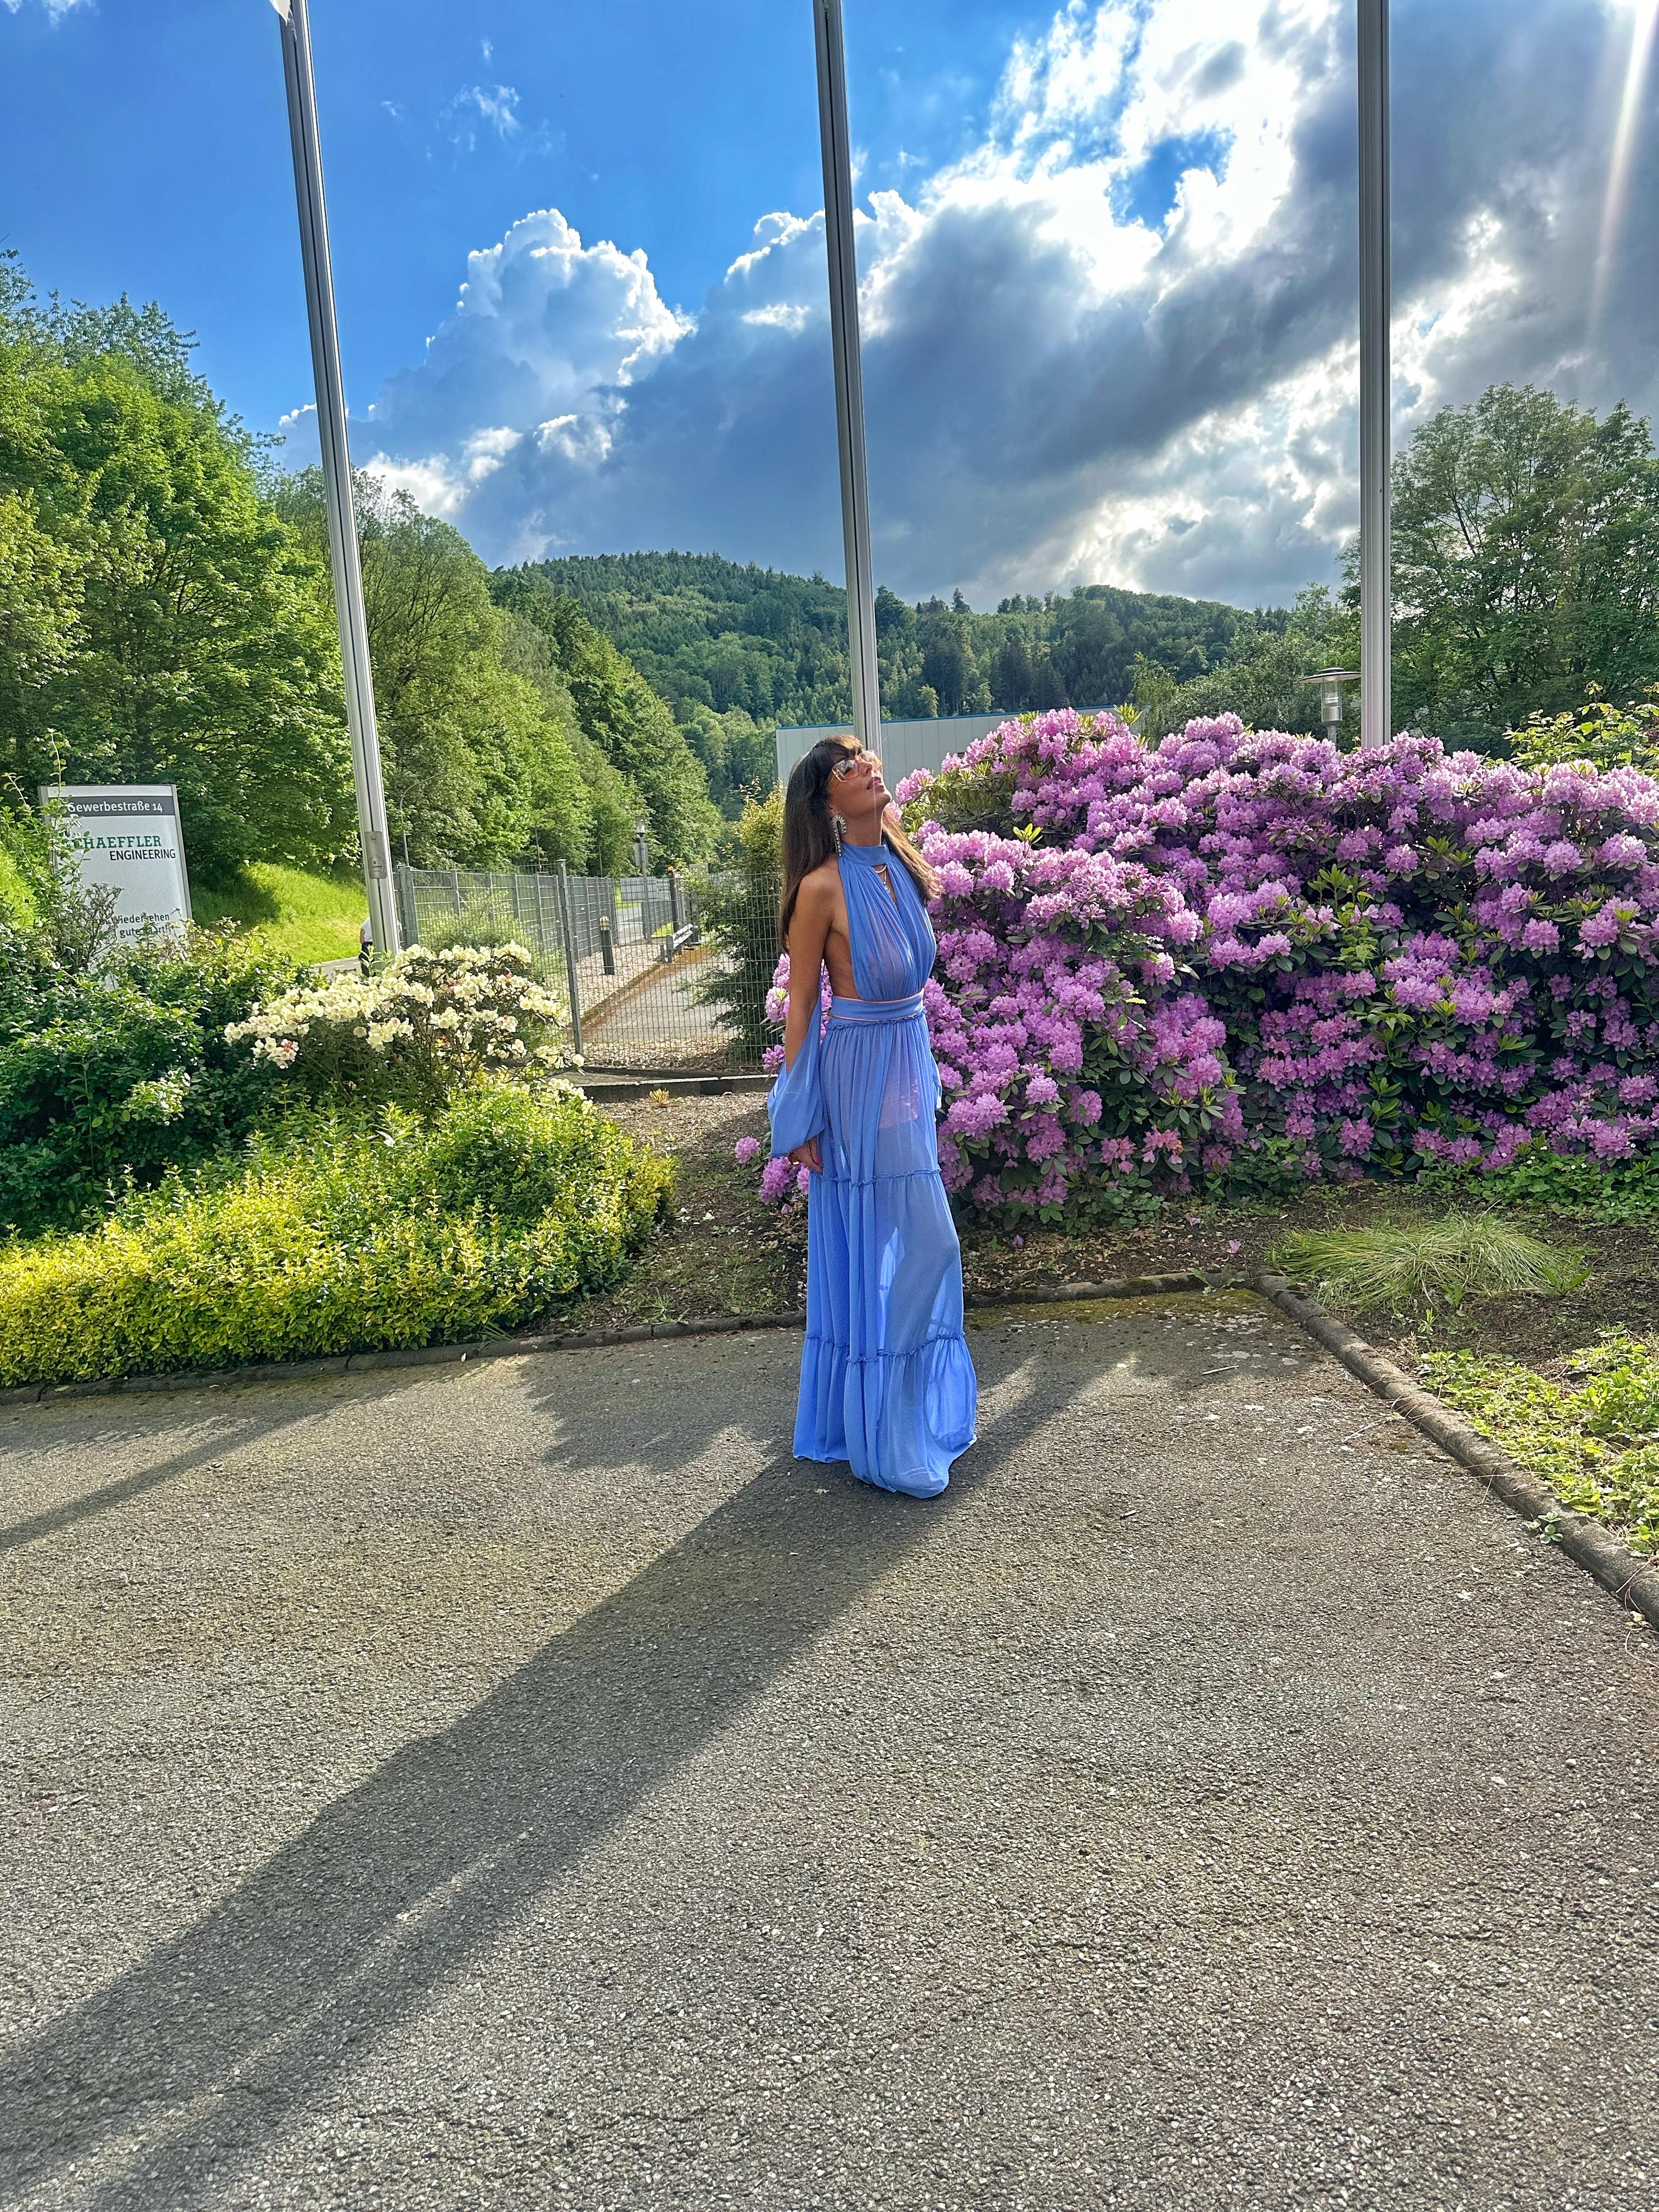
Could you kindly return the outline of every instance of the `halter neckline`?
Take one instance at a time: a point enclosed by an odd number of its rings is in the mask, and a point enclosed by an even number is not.
[[[844,860],[849,858],[869,866],[878,866],[886,864],[891,857],[884,838],[874,846],[855,845],[843,839],[839,849],[840,857]]]

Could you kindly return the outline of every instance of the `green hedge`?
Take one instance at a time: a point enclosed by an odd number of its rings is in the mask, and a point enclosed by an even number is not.
[[[279,1074],[224,1038],[224,1027],[291,983],[295,970],[243,939],[210,931],[131,948],[94,972],[76,974],[56,963],[38,936],[0,926],[0,1227],[27,1235],[78,1226],[106,1212],[127,1188],[155,1185],[169,1169],[187,1169],[236,1143],[276,1109],[284,1091]]]
[[[529,1324],[571,1297],[612,1284],[649,1236],[672,1190],[668,1161],[623,1133],[574,1091],[536,1095],[490,1084],[461,1096],[430,1129],[393,1110],[374,1125],[318,1116],[258,1138],[191,1184],[173,1174],[158,1189],[131,1197],[97,1230],[0,1246],[0,1385],[64,1382],[470,1339]]]

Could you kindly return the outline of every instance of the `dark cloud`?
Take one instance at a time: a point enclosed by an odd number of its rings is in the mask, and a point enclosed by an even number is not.
[[[1357,261],[1352,9],[1320,0],[1224,9],[1156,0],[1133,36],[1111,9],[1066,10],[1036,58],[1018,57],[981,151],[902,201],[879,196],[860,235],[866,286],[866,404],[879,573],[907,594],[961,584],[983,595],[1091,575],[1256,601],[1327,574],[1352,522]],[[373,438],[492,558],[654,544],[709,547],[781,566],[837,574],[841,553],[820,224],[773,216],[685,329],[659,301],[642,256],[582,244],[552,215],[531,219],[473,265],[468,294],[419,367],[392,380],[372,413]],[[1643,153],[1600,348],[1588,328],[1622,48],[1598,0],[1419,0],[1394,15],[1395,259],[1401,427],[1497,380],[1546,382],[1597,406],[1624,395],[1645,411],[1656,398],[1656,148]],[[1219,173],[1193,172],[1160,234],[1113,222],[1130,157],[1097,146],[1215,142]]]

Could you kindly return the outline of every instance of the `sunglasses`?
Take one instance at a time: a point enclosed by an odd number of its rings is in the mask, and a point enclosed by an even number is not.
[[[842,756],[830,770],[830,781],[842,781],[860,768],[878,769],[880,766],[880,756],[867,750],[861,750]]]

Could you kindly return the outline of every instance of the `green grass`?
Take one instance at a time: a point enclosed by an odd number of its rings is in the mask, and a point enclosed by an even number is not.
[[[1270,1255],[1273,1263],[1297,1286],[1356,1313],[1421,1313],[1455,1306],[1466,1297],[1563,1296],[1584,1280],[1587,1271],[1577,1255],[1556,1249],[1491,1214],[1449,1214],[1434,1221],[1344,1231],[1307,1231],[1291,1236]]]
[[[368,908],[363,884],[355,870],[319,874],[275,863],[253,863],[228,884],[192,884],[192,909],[195,921],[204,926],[227,919],[254,932],[263,947],[282,957],[307,963],[355,957],[359,948],[359,931]]]
[[[33,924],[36,918],[35,902],[28,886],[10,854],[0,846],[0,922],[9,922],[16,927],[26,927]]]
[[[1635,1549],[1659,1553],[1659,1345],[1620,1330],[1560,1362],[1559,1382],[1516,1358],[1460,1352],[1429,1353],[1419,1364],[1425,1382],[1519,1465],[1547,1483],[1566,1504],[1619,1528]]]

